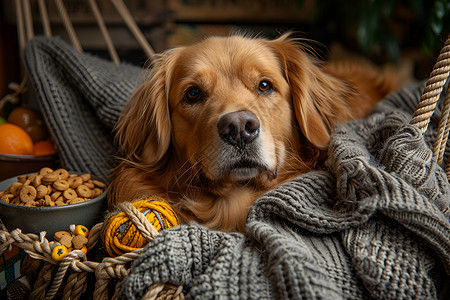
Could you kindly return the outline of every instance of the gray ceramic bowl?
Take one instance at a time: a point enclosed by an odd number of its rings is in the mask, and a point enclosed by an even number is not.
[[[90,229],[94,225],[102,221],[106,208],[106,188],[102,195],[98,197],[85,202],[63,206],[45,207],[32,207],[20,206],[9,204],[0,200],[0,218],[9,231],[17,228],[21,229],[23,233],[34,233],[39,234],[42,230],[47,232],[46,239],[52,239],[55,232],[63,230],[68,231],[71,224],[79,225],[83,225]],[[17,176],[0,182],[0,191],[4,191],[13,183],[17,181]],[[78,172],[69,171],[70,174],[83,174]]]

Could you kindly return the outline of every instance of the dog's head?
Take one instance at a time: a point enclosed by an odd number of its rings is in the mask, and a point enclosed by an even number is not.
[[[117,126],[117,136],[123,152],[129,160],[141,163],[156,170],[169,163],[177,162],[179,170],[191,169],[192,173],[214,182],[229,182],[236,183],[254,180],[270,181],[281,171],[291,168],[294,160],[297,169],[302,164],[309,168],[304,162],[299,163],[302,143],[319,149],[328,146],[330,131],[335,123],[348,117],[349,110],[344,100],[349,89],[344,83],[324,72],[314,58],[305,53],[298,42],[286,35],[274,40],[238,36],[209,38],[195,45],[172,49],[153,58],[149,78],[135,93],[127,104]]]

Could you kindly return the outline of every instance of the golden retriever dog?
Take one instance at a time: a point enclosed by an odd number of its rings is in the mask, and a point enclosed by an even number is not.
[[[194,220],[211,228],[226,231],[243,231],[249,208],[259,196],[298,175],[323,166],[331,131],[336,123],[364,117],[375,103],[396,88],[393,80],[374,68],[359,64],[324,64],[309,54],[301,42],[287,34],[272,40],[242,36],[212,37],[193,45],[171,49],[152,58],[148,79],[135,92],[125,106],[116,127],[116,140],[120,148],[121,163],[113,170],[109,193],[109,205],[124,201],[130,201],[144,195],[157,195],[170,203],[184,223]]]

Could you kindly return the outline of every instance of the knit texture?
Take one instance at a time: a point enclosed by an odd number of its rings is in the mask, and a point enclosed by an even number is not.
[[[141,82],[143,72],[142,68],[125,64],[116,65],[111,62],[86,53],[79,53],[72,47],[59,38],[37,37],[27,43],[25,51],[25,59],[31,82],[36,93],[47,124],[59,155],[61,166],[72,171],[88,172],[106,180],[114,164],[112,157],[115,152],[112,130],[124,105]]]
[[[435,139],[437,123],[434,119],[424,139],[417,129],[408,124],[423,89],[423,83],[405,88],[378,104],[369,118],[337,126],[332,135],[326,170],[307,173],[268,193],[256,201],[249,213],[245,235],[214,232],[195,224],[173,228],[163,232],[145,248],[144,254],[132,264],[129,276],[123,282],[120,299],[138,299],[155,283],[170,283],[183,286],[187,298],[206,299],[231,298],[239,299],[446,299],[450,267],[450,231],[449,216],[443,213],[450,206],[449,185],[442,168],[435,164],[428,141]],[[441,117],[439,107],[434,117]]]
[[[251,209],[247,221],[246,234],[215,232],[194,223],[162,231],[131,266],[129,276],[123,280],[119,299],[140,299],[154,283],[169,283],[183,286],[186,298],[213,299],[445,299],[448,295],[450,264],[450,233],[449,216],[443,213],[450,207],[449,184],[441,167],[437,166],[430,151],[440,113],[437,108],[425,137],[408,124],[424,87],[423,83],[407,87],[379,103],[368,118],[337,126],[332,136],[326,170],[311,172],[300,176],[261,197]],[[115,152],[110,132],[124,104],[139,83],[142,69],[127,65],[117,65],[84,53],[79,53],[59,39],[36,38],[28,44],[25,55],[30,77],[53,136],[64,167],[74,170],[81,170],[105,177],[112,166],[110,155]]]

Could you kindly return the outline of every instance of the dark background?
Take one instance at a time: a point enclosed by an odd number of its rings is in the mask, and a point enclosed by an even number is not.
[[[359,0],[355,1],[333,0],[159,0],[152,1],[133,0],[124,0],[134,19],[154,49],[158,52],[170,47],[192,43],[212,34],[226,34],[237,31],[249,32],[272,38],[286,31],[293,30],[300,36],[315,42],[311,42],[321,58],[345,56],[363,56],[382,66],[389,63],[404,69],[412,78],[425,79],[429,74],[449,31],[449,23],[450,1],[402,0]],[[12,82],[20,82],[23,75],[21,71],[21,52],[18,41],[16,0],[3,0],[1,5],[0,28],[0,98],[11,92],[7,85]],[[146,62],[147,58],[114,6],[109,0],[96,0],[118,53],[122,61],[142,65]],[[99,30],[88,0],[63,0],[64,4],[84,50],[108,58],[104,40]],[[69,40],[54,1],[45,1],[50,19],[52,34]],[[30,7],[34,35],[44,34],[37,0],[30,0]]]

